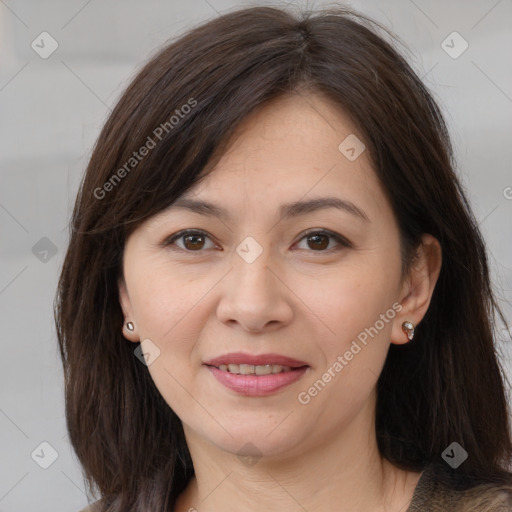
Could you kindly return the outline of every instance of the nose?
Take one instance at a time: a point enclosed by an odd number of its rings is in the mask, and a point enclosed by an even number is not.
[[[271,250],[264,250],[253,262],[248,262],[237,254],[234,254],[231,270],[223,281],[221,292],[222,294],[217,309],[217,317],[221,322],[235,326],[252,333],[273,331],[291,322],[293,315],[292,299],[293,294],[287,285],[285,273],[270,256]]]

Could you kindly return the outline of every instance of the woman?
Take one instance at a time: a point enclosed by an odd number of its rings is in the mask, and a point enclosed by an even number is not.
[[[66,382],[66,413],[71,442],[82,465],[91,491],[99,492],[94,511],[334,510],[339,511],[512,511],[510,420],[502,374],[493,344],[496,312],[505,321],[493,296],[484,243],[455,172],[449,136],[440,111],[426,88],[374,22],[346,8],[304,14],[298,18],[280,9],[263,7],[238,10],[198,27],[160,51],[137,75],[114,109],[98,139],[78,195],[56,303],[56,319]]]

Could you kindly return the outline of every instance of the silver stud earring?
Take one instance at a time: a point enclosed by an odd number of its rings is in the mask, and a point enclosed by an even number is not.
[[[409,340],[412,340],[414,336],[414,331],[415,327],[414,326],[411,322],[407,321],[406,321],[402,323],[402,330],[406,333]]]
[[[133,332],[134,330],[134,324],[131,322],[127,322],[126,325],[127,330]]]

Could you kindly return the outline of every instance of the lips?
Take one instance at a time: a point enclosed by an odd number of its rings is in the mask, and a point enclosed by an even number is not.
[[[216,380],[226,388],[239,395],[250,397],[263,397],[275,394],[299,381],[309,370],[307,366],[291,369],[287,372],[265,375],[249,375],[233,374],[228,371],[224,371],[214,366],[206,366],[207,369]]]
[[[258,365],[276,365],[287,366],[291,368],[297,368],[310,366],[306,362],[302,361],[278,354],[272,353],[257,355],[255,355],[239,352],[222,355],[207,361],[204,364],[208,366],[213,366],[218,367],[221,365],[238,364],[236,365],[245,364],[257,366]]]
[[[309,370],[309,366],[306,362],[278,354],[271,353],[256,355],[239,352],[226,354],[209,360],[203,363],[217,381],[227,388],[240,395],[258,397],[271,395],[291,385],[300,379]],[[273,370],[269,374],[269,368]]]

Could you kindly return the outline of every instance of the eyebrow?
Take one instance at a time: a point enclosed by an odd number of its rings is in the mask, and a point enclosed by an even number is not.
[[[280,220],[288,219],[312,213],[321,210],[329,208],[335,208],[346,212],[366,222],[370,222],[370,220],[365,212],[353,203],[347,200],[332,196],[330,196],[281,204],[279,211],[279,216]],[[170,205],[169,209],[182,209],[189,210],[200,215],[217,217],[224,220],[228,220],[230,216],[226,210],[219,206],[203,200],[196,200],[182,197],[177,199],[174,203]]]

